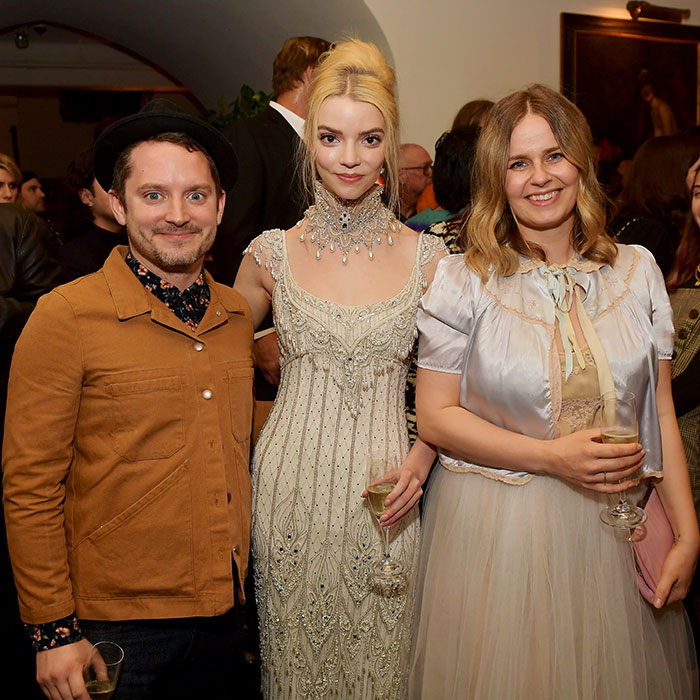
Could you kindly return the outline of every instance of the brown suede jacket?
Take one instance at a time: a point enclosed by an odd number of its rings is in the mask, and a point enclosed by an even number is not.
[[[11,368],[3,461],[5,512],[8,538],[23,621],[35,624],[56,620],[75,611],[80,618],[118,620],[218,615],[233,606],[232,556],[237,566],[240,590],[247,572],[250,534],[251,494],[249,450],[253,403],[253,327],[250,309],[241,295],[207,277],[212,297],[204,317],[194,333],[142,286],[124,262],[126,247],[115,248],[101,271],[59,287],[41,299],[19,339]]]

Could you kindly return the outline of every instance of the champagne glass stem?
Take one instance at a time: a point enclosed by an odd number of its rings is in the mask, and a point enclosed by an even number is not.
[[[388,528],[380,525],[382,532],[383,539],[384,543],[384,557],[386,561],[390,560],[389,537],[389,532]]]

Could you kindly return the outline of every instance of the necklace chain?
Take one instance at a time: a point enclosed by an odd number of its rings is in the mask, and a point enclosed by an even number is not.
[[[384,188],[376,184],[358,200],[348,201],[337,198],[318,181],[314,184],[315,203],[305,211],[304,218],[307,224],[305,232],[300,235],[300,241],[304,242],[308,235],[310,243],[317,245],[316,258],[320,260],[322,251],[327,247],[332,254],[337,248],[342,255],[342,264],[347,264],[349,254],[353,251],[359,255],[362,246],[367,249],[370,261],[374,259],[374,246],[382,243],[384,236],[389,246],[394,244],[392,234],[398,230],[399,226],[394,214],[385,207],[380,199]]]

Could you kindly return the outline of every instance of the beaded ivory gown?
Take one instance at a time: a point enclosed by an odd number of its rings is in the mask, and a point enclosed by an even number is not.
[[[421,234],[410,279],[399,293],[388,300],[360,307],[327,302],[304,291],[294,280],[287,262],[285,232],[273,229],[254,239],[248,251],[275,279],[272,303],[281,354],[281,382],[276,400],[257,442],[253,464],[254,498],[253,548],[255,564],[255,585],[261,632],[262,686],[265,699],[332,698],[391,700],[405,697],[419,531],[417,508],[392,529],[391,555],[405,566],[410,584],[407,593],[385,598],[368,589],[367,571],[381,558],[381,533],[361,494],[368,484],[369,452],[404,458],[409,449],[406,424],[404,394],[408,362],[416,337],[416,308],[425,287],[423,269],[445,250],[440,239]]]

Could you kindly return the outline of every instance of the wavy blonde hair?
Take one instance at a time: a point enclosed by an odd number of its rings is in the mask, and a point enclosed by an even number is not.
[[[0,167],[8,172],[13,180],[18,186],[21,184],[22,178],[21,172],[15,160],[8,155],[0,152]]]
[[[313,186],[316,179],[315,159],[317,147],[318,114],[322,103],[328,97],[347,96],[357,101],[366,102],[376,107],[382,115],[385,123],[385,165],[386,177],[385,194],[389,208],[394,209],[398,200],[398,166],[399,124],[395,73],[377,47],[373,44],[356,39],[349,39],[333,45],[329,51],[322,55],[314,71],[307,99],[307,114],[304,131],[304,145],[300,143],[299,158],[303,186],[309,201],[313,201]]]
[[[596,178],[597,165],[590,129],[584,116],[575,105],[559,93],[545,86],[537,84],[503,98],[492,109],[480,135],[475,158],[472,208],[466,231],[467,243],[466,262],[485,282],[492,271],[503,276],[513,274],[519,267],[519,254],[532,258],[546,259],[541,248],[528,245],[522,236],[508,204],[505,189],[505,181],[510,152],[510,138],[515,127],[526,114],[537,114],[547,121],[563,154],[579,171],[578,192],[575,208],[572,244],[576,252],[591,260],[612,264],[617,257],[617,247],[606,233],[605,196]]]

